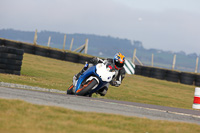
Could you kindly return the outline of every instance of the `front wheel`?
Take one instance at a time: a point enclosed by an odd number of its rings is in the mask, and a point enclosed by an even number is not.
[[[71,95],[73,95],[74,94],[73,89],[74,85],[73,87],[73,83],[68,89],[66,94]]]
[[[88,94],[94,87],[98,85],[98,81],[97,83],[96,79],[91,79],[93,80],[87,81],[84,85],[80,85],[82,86],[76,91],[76,95],[84,96],[88,95]]]

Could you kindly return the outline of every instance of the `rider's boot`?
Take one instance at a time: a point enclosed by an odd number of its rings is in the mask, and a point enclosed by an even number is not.
[[[73,80],[77,80],[88,68],[88,64],[87,61],[83,69],[73,77]]]
[[[105,86],[104,87],[98,90],[98,92],[101,96],[105,96],[107,92],[108,88]]]

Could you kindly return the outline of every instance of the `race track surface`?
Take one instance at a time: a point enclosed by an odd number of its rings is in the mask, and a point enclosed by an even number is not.
[[[95,98],[76,96],[62,94],[46,92],[35,91],[29,90],[19,89],[4,87],[0,87],[0,98],[13,99],[18,99],[35,104],[45,105],[56,106],[62,107],[75,110],[89,112],[96,112],[103,113],[116,114],[128,116],[133,116],[152,119],[155,120],[161,120],[176,121],[183,122],[200,124],[200,111],[198,110],[194,110],[175,108],[160,106],[155,105],[145,104],[130,102],[121,101],[105,99]]]

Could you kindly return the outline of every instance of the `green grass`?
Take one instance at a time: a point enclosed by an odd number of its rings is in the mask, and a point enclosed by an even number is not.
[[[121,87],[116,87],[110,86],[107,94],[104,98],[119,100],[144,103],[151,104],[166,106],[182,108],[192,109],[193,100],[194,96],[194,92],[195,86],[186,85],[182,84],[165,81],[136,75],[126,75],[126,76],[122,83]],[[81,70],[84,65],[49,58],[28,54],[24,54],[23,64],[22,65],[21,76],[5,74],[0,74],[0,81],[28,85],[35,86],[52,89],[65,90],[72,84],[72,77]],[[94,95],[94,97],[102,97],[98,95]]]
[[[196,124],[183,123],[179,122],[173,122],[157,120],[150,120],[146,118],[129,117],[117,115],[98,113],[89,113],[77,111],[73,111],[71,110],[58,107],[47,106],[35,105],[22,101],[16,100],[10,100],[0,99],[0,132],[3,133],[76,133],[131,133],[129,132],[139,133],[190,133],[188,132],[195,133],[199,133],[200,129],[200,126]]]

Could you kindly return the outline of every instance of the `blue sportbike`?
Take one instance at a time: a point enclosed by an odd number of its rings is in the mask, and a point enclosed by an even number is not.
[[[87,96],[91,97],[93,93],[98,93],[98,90],[102,88],[108,84],[113,78],[115,76],[115,72],[114,65],[110,63],[105,62],[101,63],[98,63],[98,64],[87,69],[78,79],[79,80],[73,81],[73,84],[68,88],[67,93],[67,94],[74,95]]]

